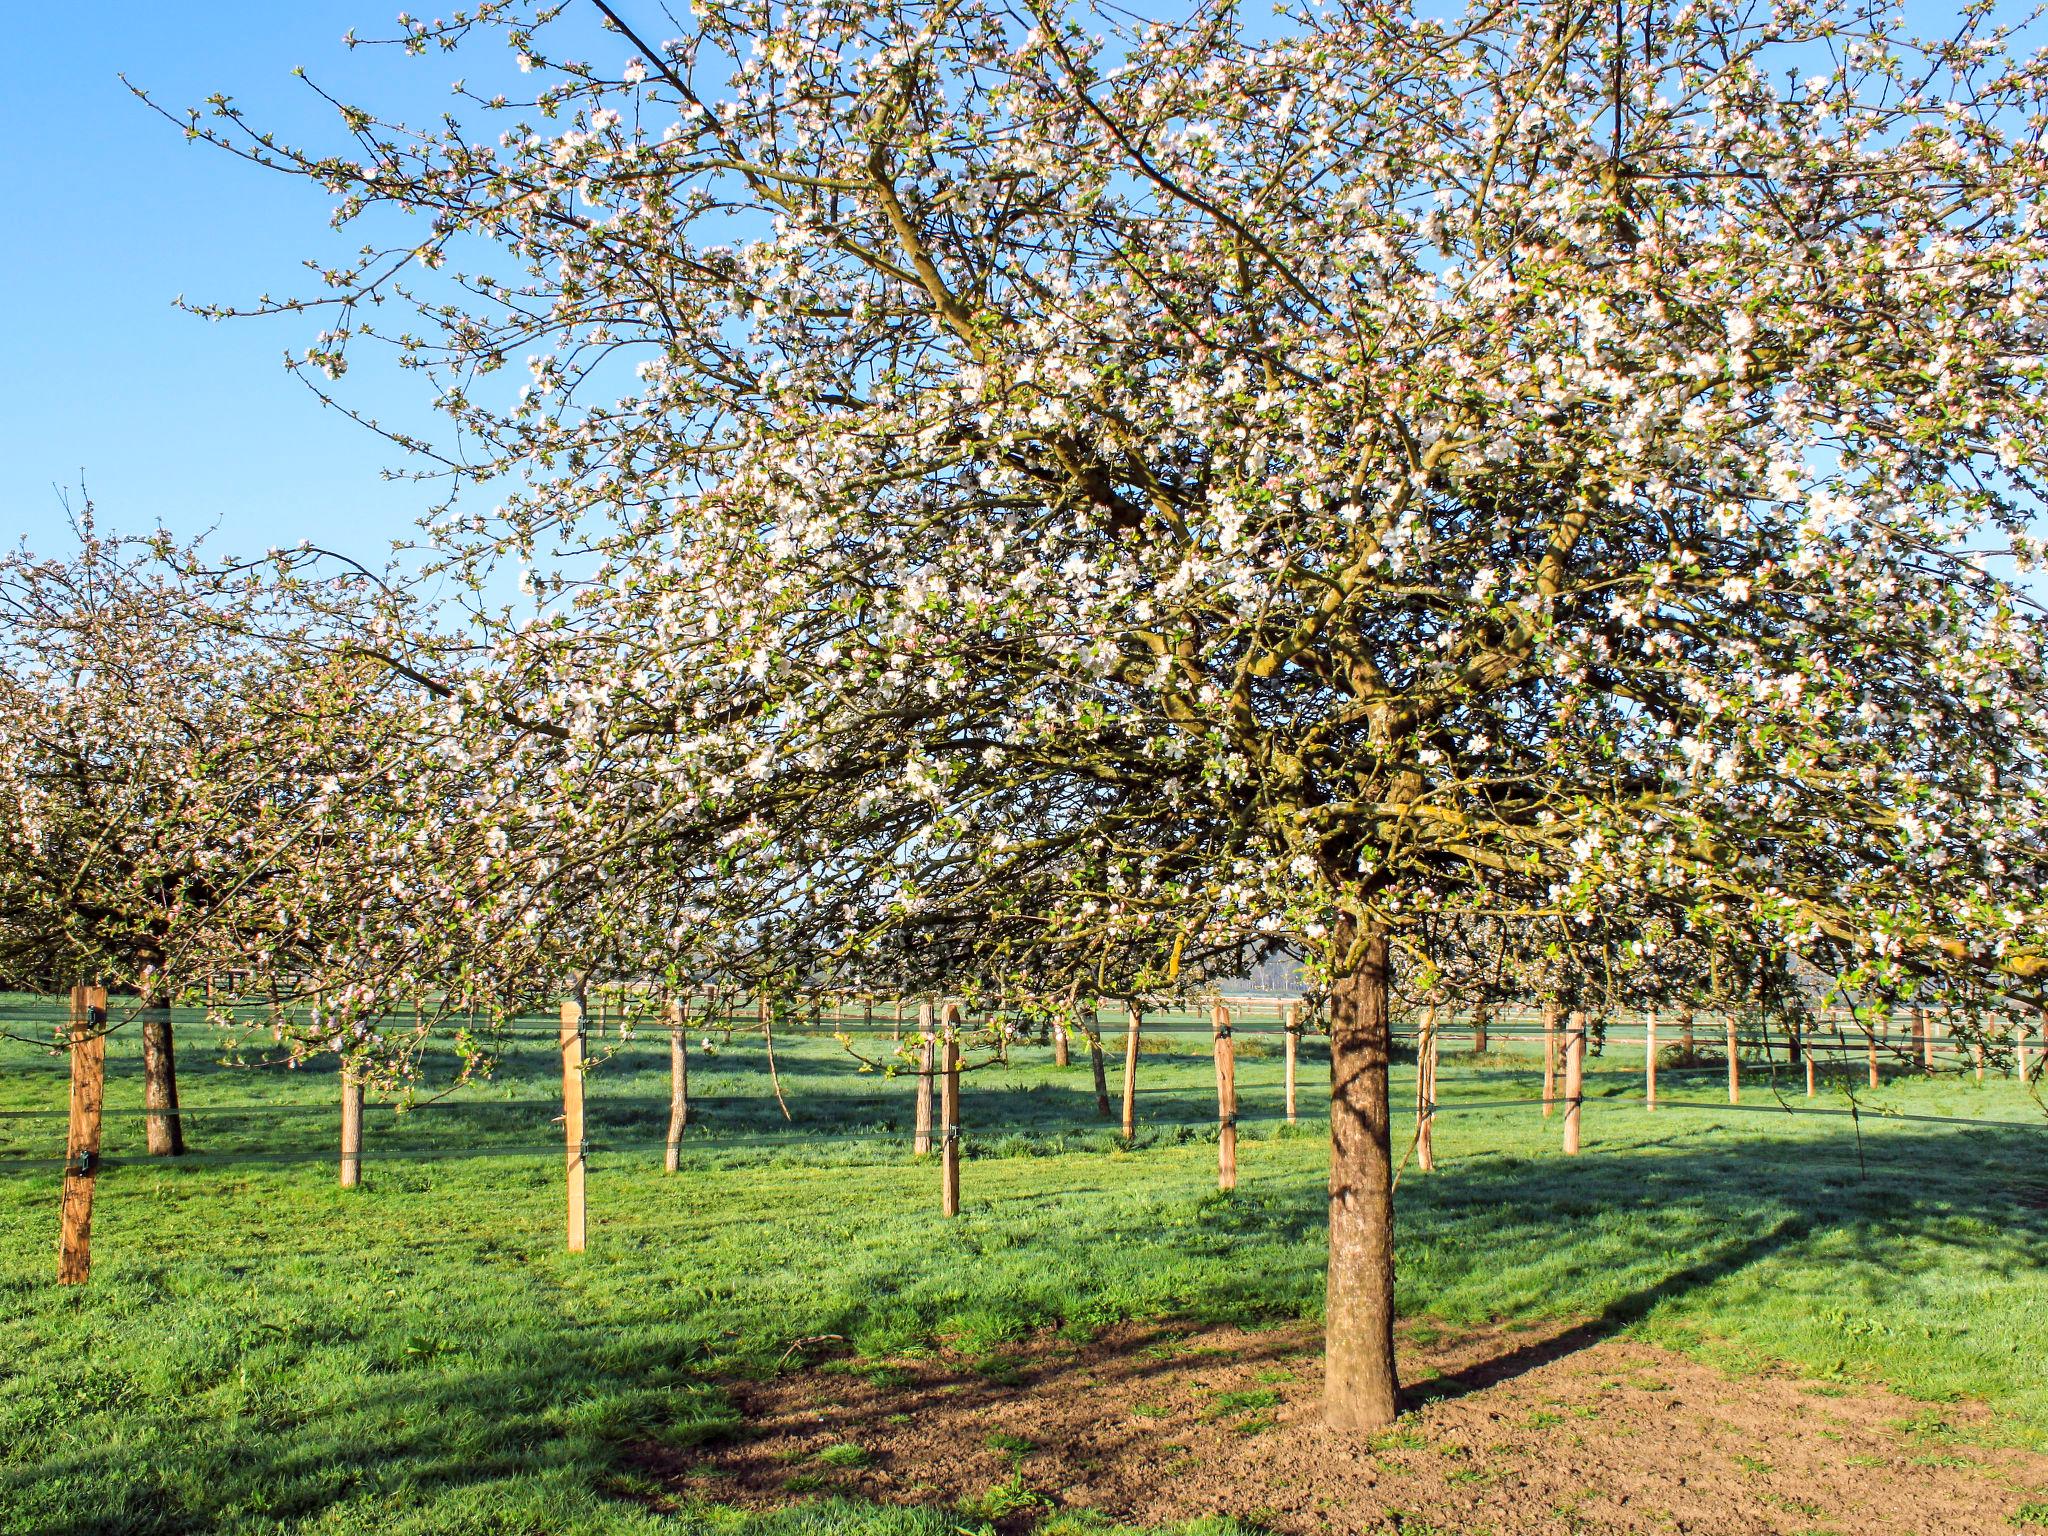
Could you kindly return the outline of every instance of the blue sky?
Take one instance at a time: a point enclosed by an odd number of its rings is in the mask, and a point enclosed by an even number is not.
[[[451,61],[421,60],[408,69],[384,49],[347,54],[339,39],[352,24],[367,35],[388,27],[397,1],[223,0],[192,8],[122,0],[99,6],[24,6],[9,11],[9,48],[19,63],[0,95],[0,128],[11,151],[0,177],[10,228],[0,258],[6,284],[5,410],[0,412],[0,542],[56,551],[69,536],[57,489],[88,482],[103,525],[144,530],[159,520],[183,534],[217,526],[220,544],[242,550],[309,537],[370,559],[407,534],[428,492],[380,477],[394,450],[317,401],[280,366],[285,349],[303,346],[316,324],[304,317],[211,324],[173,308],[175,298],[247,300],[264,291],[304,291],[300,261],[333,246],[319,190],[192,143],[132,98],[116,76],[124,71],[170,107],[196,104],[215,90],[237,96],[258,120],[332,142],[331,118],[290,71],[296,64],[341,89],[381,74],[380,102],[435,83],[437,99],[457,70]],[[415,394],[399,379],[352,375],[351,401],[418,422]]]

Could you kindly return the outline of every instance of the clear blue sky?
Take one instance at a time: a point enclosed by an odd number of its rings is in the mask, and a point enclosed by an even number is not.
[[[347,54],[339,40],[351,25],[368,35],[389,30],[397,0],[216,0],[199,7],[117,0],[112,4],[11,6],[6,37],[15,65],[0,96],[0,130],[10,151],[0,177],[9,227],[0,261],[6,284],[5,409],[0,412],[0,543],[56,550],[68,535],[56,488],[88,481],[103,525],[142,530],[159,520],[183,534],[218,525],[220,543],[242,550],[309,537],[373,559],[408,532],[428,493],[380,478],[396,451],[316,401],[280,364],[285,349],[302,347],[318,324],[305,317],[210,324],[172,307],[176,297],[247,301],[262,292],[308,291],[298,262],[334,247],[319,190],[194,144],[131,97],[116,75],[124,71],[169,107],[196,105],[215,90],[238,97],[259,121],[334,144],[332,119],[291,71],[296,64],[343,90],[378,73],[386,83],[366,94],[381,102],[434,89],[434,107],[459,67],[451,60],[403,61],[385,49]],[[367,368],[350,377],[352,401],[420,422],[414,391]]]

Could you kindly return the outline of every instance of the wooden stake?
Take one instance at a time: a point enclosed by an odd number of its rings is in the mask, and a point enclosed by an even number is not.
[[[570,1252],[584,1252],[586,1243],[584,1080],[585,1038],[582,1009],[574,1000],[562,1003],[560,1017],[567,1193],[567,1247]]]
[[[341,1188],[350,1189],[360,1187],[363,1134],[364,1085],[359,1075],[345,1060],[340,1068],[341,1114],[339,1184]]]
[[[1816,1097],[1816,1075],[1815,1052],[1811,1035],[1802,1022],[1795,1022],[1793,1028],[1805,1035],[1803,1052],[1806,1083],[1806,1095],[1810,1098]]]
[[[1212,1005],[1212,1032],[1218,1099],[1219,1133],[1219,1190],[1234,1190],[1236,1183],[1237,1146],[1234,1048],[1229,1009],[1219,1000]]]
[[[90,1270],[90,1233],[94,1185],[99,1159],[103,1099],[107,994],[104,987],[73,986],[70,996],[70,1089],[66,1160],[62,1188],[58,1282],[67,1285],[86,1283]]]
[[[1141,1012],[1133,1003],[1127,1006],[1127,1027],[1121,1108],[1122,1112],[1121,1131],[1127,1141],[1135,1135],[1135,1098],[1136,1076],[1140,1048]]]
[[[1733,1105],[1739,1102],[1739,1080],[1738,1028],[1736,1015],[1732,1011],[1726,1015],[1726,1042],[1728,1102]]]
[[[1658,1046],[1657,1041],[1657,1010],[1652,1006],[1645,1012],[1645,1090],[1646,1112],[1654,1112],[1656,1107]]]
[[[947,1003],[944,1015],[944,1081],[942,1099],[943,1126],[942,1213],[948,1217],[957,1216],[960,1206],[960,1099],[959,1047],[957,1037],[959,1010],[957,1003]]]
[[[1872,1089],[1878,1089],[1881,1084],[1878,1044],[1876,1030],[1873,1026],[1866,1024],[1868,1080],[1868,1086]],[[1888,1017],[1882,1021],[1886,1026],[1888,1031],[1889,1021]]]
[[[1558,1065],[1558,1005],[1554,999],[1545,998],[1543,1004],[1544,1052],[1544,1080],[1542,1113],[1545,1118],[1551,1117],[1555,1107]]]
[[[672,998],[666,1006],[670,1035],[671,1093],[669,1122],[665,1150],[664,1168],[667,1173],[679,1172],[681,1140],[688,1121],[688,1061],[686,1020],[682,1003]]]
[[[1300,1029],[1298,1004],[1291,1002],[1285,1006],[1283,1020],[1284,1032],[1284,1077],[1285,1119],[1288,1124],[1296,1123],[1297,1054]]]
[[[1587,1041],[1586,1015],[1576,1010],[1571,1013],[1565,1041],[1564,1085],[1565,1110],[1563,1148],[1567,1155],[1577,1155],[1580,1150],[1584,1060]]]
[[[1424,1172],[1433,1171],[1433,1121],[1437,1048],[1436,1041],[1436,1009],[1433,1004],[1426,1007],[1422,1028],[1418,1040],[1417,1063],[1417,1160],[1419,1169]]]
[[[913,1147],[914,1155],[923,1156],[931,1152],[933,1119],[933,1081],[935,1061],[935,1045],[933,1029],[933,1008],[929,1001],[919,1003],[917,1024],[919,1035],[919,1067],[917,1078]]]
[[[1933,1068],[1933,1046],[1926,1013],[1923,1008],[1916,1006],[1910,1011],[1911,1029],[1914,1046],[1924,1072],[1931,1072]]]
[[[2015,1040],[2016,1065],[2019,1082],[2024,1086],[2028,1079],[2029,1067],[2028,1038],[2032,1027],[2027,1019],[2021,1017],[2014,1020],[2013,1028]]]

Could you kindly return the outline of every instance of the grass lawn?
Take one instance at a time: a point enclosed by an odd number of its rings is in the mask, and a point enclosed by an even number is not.
[[[112,1042],[90,1285],[54,1286],[57,1171],[21,1162],[62,1154],[63,1058],[0,1041],[0,1532],[674,1532],[680,1517],[650,1512],[619,1447],[656,1440],[686,1446],[735,1429],[720,1381],[830,1349],[899,1356],[943,1339],[993,1357],[1026,1333],[1160,1317],[1253,1324],[1318,1315],[1323,1265],[1323,1053],[1304,1047],[1300,1125],[1279,1121],[1277,1042],[1240,1032],[1241,1189],[1214,1190],[1213,1093],[1206,1032],[1164,1035],[1140,1066],[1142,1134],[1128,1150],[1096,1117],[1085,1049],[1061,1072],[1038,1045],[967,1079],[963,1216],[941,1221],[935,1164],[909,1158],[910,1082],[859,1072],[830,1039],[781,1036],[776,1047],[794,1124],[783,1125],[756,1040],[692,1052],[693,1126],[680,1175],[662,1174],[666,1037],[644,1034],[591,1069],[590,1251],[563,1252],[556,1054],[539,1020],[492,1080],[427,1109],[369,1111],[363,1190],[336,1188],[334,1073],[217,1063],[200,1023],[180,1030],[191,1162],[142,1163],[138,1047],[127,1033]],[[1436,1173],[1406,1172],[1399,1193],[1399,1306],[1445,1330],[1501,1319],[1584,1318],[1747,1371],[1782,1361],[1823,1380],[1878,1382],[1925,1400],[1983,1399],[2012,1443],[2048,1445],[2048,1117],[2008,1079],[1901,1078],[1860,1097],[1861,1120],[1785,1116],[1760,1078],[1730,1110],[1716,1071],[1664,1081],[1672,1103],[1651,1116],[1638,1104],[1640,1058],[1617,1039],[1589,1074],[1585,1156],[1568,1161],[1536,1106],[1462,1107],[1535,1095],[1533,1057],[1445,1055]],[[768,1516],[702,1506],[679,1523],[732,1536],[953,1536],[958,1513],[823,1502]],[[1965,1128],[1895,1119],[1900,1112],[2023,1122]],[[1117,1092],[1121,1034],[1112,1029],[1110,1091]]]

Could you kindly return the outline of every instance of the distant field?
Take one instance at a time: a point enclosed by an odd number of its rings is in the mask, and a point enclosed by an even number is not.
[[[1277,1037],[1240,1033],[1241,1189],[1214,1190],[1214,1098],[1207,1032],[1161,1033],[1142,1058],[1139,1135],[1129,1148],[1096,1114],[1085,1046],[1063,1072],[1037,1044],[967,1078],[963,1217],[938,1217],[936,1167],[910,1158],[911,1080],[861,1072],[831,1039],[783,1034],[776,1045],[792,1122],[777,1110],[757,1036],[692,1053],[693,1120],[680,1175],[660,1172],[668,1093],[665,1034],[593,1041],[590,1101],[590,1252],[562,1252],[558,1055],[536,1019],[490,1082],[402,1114],[371,1106],[362,1191],[336,1188],[337,1083],[332,1068],[225,1067],[196,1019],[180,1019],[189,1162],[141,1164],[141,1086],[132,1031],[114,1038],[89,1287],[53,1285],[57,1172],[24,1162],[61,1155],[66,1065],[58,1053],[0,1041],[0,1529],[9,1532],[603,1532],[677,1529],[650,1508],[629,1447],[710,1442],[735,1430],[724,1383],[838,1351],[885,1358],[945,1342],[980,1356],[1048,1327],[1076,1337],[1134,1319],[1254,1325],[1317,1317],[1322,1284],[1325,1053],[1304,1043],[1299,1126],[1281,1123]],[[1778,1114],[1808,1105],[1795,1073],[1753,1068],[1740,1111],[1722,1105],[1719,1067],[1665,1077],[1669,1108],[1642,1111],[1639,1054],[1618,1035],[1588,1076],[1584,1156],[1567,1160],[1537,1106],[1481,1107],[1539,1092],[1529,1041],[1476,1062],[1446,1046],[1435,1173],[1405,1172],[1400,1189],[1399,1305],[1440,1332],[1511,1320],[1580,1319],[1746,1372],[1782,1363],[1824,1380],[1990,1404],[1999,1440],[2048,1446],[2048,1116],[2006,1077],[1897,1077],[1859,1096],[1858,1120]],[[705,1530],[945,1535],[966,1517],[838,1502],[774,1516],[692,1505],[684,1521]],[[1110,1091],[1120,1086],[1121,1019],[1108,1018]],[[1897,1119],[1903,1113],[2016,1123],[1972,1128]],[[21,999],[0,1008],[17,1032],[35,1028]],[[1397,1103],[1412,1103],[1413,1068],[1396,1066]],[[1824,1083],[1818,1107],[1850,1103]]]

